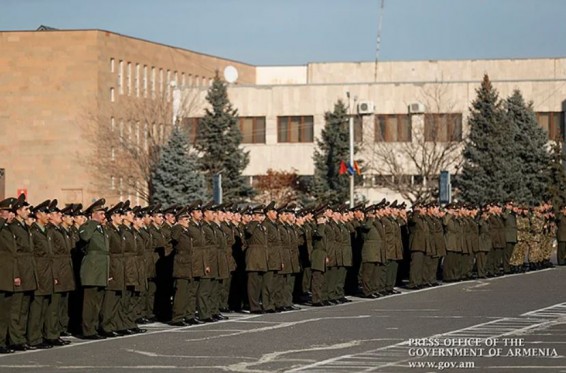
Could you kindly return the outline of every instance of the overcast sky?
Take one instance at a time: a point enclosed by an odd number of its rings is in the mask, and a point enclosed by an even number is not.
[[[373,61],[376,57],[376,40],[381,0],[0,0],[0,30],[34,30],[41,24],[62,29],[102,29],[258,65],[293,65],[324,61]],[[415,60],[550,57],[566,57],[566,0],[385,0],[382,18],[382,36],[380,60]]]

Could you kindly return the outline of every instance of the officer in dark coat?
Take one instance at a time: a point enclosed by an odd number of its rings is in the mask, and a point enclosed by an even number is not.
[[[316,226],[312,233],[313,241],[313,248],[310,259],[312,279],[311,280],[312,306],[318,307],[320,306],[329,305],[328,300],[328,295],[326,291],[325,274],[329,259],[327,253],[328,242],[326,236],[327,224],[327,219],[322,208],[313,212],[313,216],[316,221]]]
[[[25,197],[22,193],[14,205],[15,219],[7,226],[15,238],[16,244],[16,268],[17,274],[14,278],[14,292],[10,316],[9,333],[9,337],[11,348],[17,351],[23,351],[36,348],[28,346],[26,337],[29,309],[33,292],[37,288],[35,263],[33,256],[33,245],[31,233],[26,223],[30,213],[29,204],[25,201]]]
[[[423,287],[424,283],[424,274],[425,256],[429,239],[428,225],[424,217],[420,206],[415,206],[412,214],[409,220],[409,229],[410,233],[409,248],[411,252],[410,273],[410,278],[408,288],[413,289],[417,289]]]
[[[18,273],[17,268],[17,261],[16,257],[17,253],[15,237],[9,229],[8,226],[15,217],[14,206],[18,200],[14,198],[8,198],[0,201],[0,354],[14,353],[14,349],[8,348],[8,331],[12,302],[15,286],[15,279]]]
[[[245,259],[245,266],[247,274],[247,290],[250,312],[256,314],[260,314],[264,312],[261,304],[263,299],[267,299],[269,295],[267,289],[264,285],[265,280],[265,276],[268,271],[267,246],[268,238],[267,228],[262,224],[265,217],[262,204],[250,210],[254,219],[245,226],[245,236],[246,244],[244,249]]]
[[[267,230],[267,248],[268,270],[264,277],[264,286],[266,287],[265,291],[268,295],[266,299],[262,299],[264,311],[268,313],[276,312],[276,301],[275,296],[277,283],[276,279],[279,275],[279,271],[283,270],[283,260],[281,254],[281,242],[277,218],[278,213],[275,207],[275,202],[271,202],[264,210],[266,218],[263,224]]]
[[[513,209],[513,202],[508,202],[504,207],[502,216],[504,220],[506,245],[503,252],[503,268],[505,274],[509,274],[512,272],[510,263],[517,240],[518,231],[517,226],[517,220],[516,215]]]
[[[89,339],[101,339],[105,338],[97,333],[99,326],[99,322],[104,296],[105,288],[108,286],[110,261],[109,256],[109,240],[108,235],[104,226],[106,222],[105,207],[105,199],[100,199],[87,208],[84,213],[90,219],[79,228],[79,234],[81,239],[86,243],[84,249],[84,256],[81,263],[80,274],[81,285],[84,292],[83,303],[82,329],[84,338]]]

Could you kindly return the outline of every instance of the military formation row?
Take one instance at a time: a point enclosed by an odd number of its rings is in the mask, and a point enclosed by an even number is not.
[[[81,205],[69,205],[59,210],[56,199],[31,207],[22,196],[0,201],[0,353],[57,346],[70,343],[62,338],[72,332],[90,340],[146,332],[137,325],[159,320],[182,326],[226,319],[224,312],[246,308],[253,313],[269,313],[298,309],[294,302],[301,300],[315,307],[348,302],[347,294],[375,298],[396,293],[394,286],[400,282],[399,265],[409,263],[409,288],[416,289],[444,282],[501,275],[522,270],[525,260],[534,269],[547,267],[556,233],[559,265],[565,261],[566,219],[554,216],[547,204],[531,211],[509,204],[503,206],[491,205],[481,209],[460,205],[414,207],[409,215],[405,205],[384,201],[367,207],[360,205],[354,207],[321,205],[313,209],[298,210],[292,206],[276,207],[275,203],[241,208],[198,201],[188,206],[150,207],[130,206],[129,201],[107,208],[102,198],[83,211]]]

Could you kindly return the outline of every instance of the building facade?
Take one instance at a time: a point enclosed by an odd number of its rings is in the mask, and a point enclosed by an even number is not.
[[[52,197],[64,202],[90,203],[94,198],[129,199],[141,204],[143,197],[127,186],[126,174],[96,172],[92,164],[93,138],[104,139],[102,132],[116,129],[118,135],[140,136],[140,125],[127,122],[120,110],[129,107],[147,107],[159,97],[170,103],[173,116],[182,116],[196,125],[204,113],[206,91],[215,74],[230,65],[238,70],[238,80],[228,87],[229,98],[239,113],[245,148],[250,151],[250,163],[244,172],[251,182],[269,169],[296,172],[306,178],[314,172],[312,157],[316,139],[324,125],[324,115],[340,99],[349,105],[355,118],[355,135],[360,151],[356,158],[365,164],[363,179],[356,187],[356,192],[370,200],[399,197],[385,187],[384,179],[407,183],[428,183],[436,180],[422,180],[401,149],[424,143],[449,143],[465,136],[468,111],[483,77],[486,72],[503,99],[519,88],[527,100],[532,100],[539,122],[549,133],[549,137],[563,136],[566,95],[566,58],[435,61],[408,61],[345,63],[312,63],[302,66],[256,66],[147,41],[102,30],[0,31],[0,125],[3,134],[0,138],[0,197],[26,192],[32,204]],[[384,150],[401,158],[403,171],[393,176],[379,156]],[[120,158],[112,148],[98,157]],[[357,116],[360,107],[364,115]]]

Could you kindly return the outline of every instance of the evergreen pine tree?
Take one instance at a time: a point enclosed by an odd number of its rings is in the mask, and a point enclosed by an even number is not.
[[[464,201],[476,204],[480,204],[491,201],[504,201],[515,198],[516,191],[520,186],[521,178],[520,165],[516,147],[512,146],[517,131],[517,127],[506,114],[499,99],[497,91],[492,87],[489,77],[485,75],[480,87],[476,91],[478,96],[472,103],[469,120],[470,133],[463,152],[464,161],[462,173],[458,179],[460,186],[461,196]]]
[[[334,106],[334,111],[325,113],[325,124],[320,137],[315,140],[317,145],[313,157],[315,169],[311,191],[312,195],[317,199],[336,203],[342,203],[348,200],[349,196],[349,179],[348,174],[339,175],[339,169],[342,161],[349,162],[349,133],[347,109],[343,101],[339,100]]]
[[[542,201],[547,187],[547,179],[548,173],[546,169],[549,164],[549,155],[546,149],[546,145],[548,140],[545,132],[538,124],[532,107],[532,103],[526,104],[519,90],[515,90],[511,96],[506,100],[506,110],[508,119],[516,125],[517,129],[513,145],[516,150],[519,161],[522,178],[516,187],[514,196],[516,201],[524,204],[533,205]]]
[[[239,127],[237,109],[233,108],[228,98],[226,85],[217,74],[208,92],[206,99],[210,105],[210,109],[206,109],[206,113],[200,121],[195,146],[201,155],[200,162],[205,178],[208,192],[212,195],[212,179],[215,174],[222,172],[223,201],[228,202],[237,200],[243,197],[249,197],[253,195],[253,189],[245,183],[241,174],[249,162],[249,153],[240,148],[242,137]]]
[[[564,166],[566,159],[563,148],[563,143],[561,143],[560,139],[551,142],[550,150],[549,163],[547,170],[547,182],[545,196],[545,200],[551,202],[555,210],[566,204],[566,172]]]
[[[189,152],[190,150],[187,133],[177,125],[173,127],[170,137],[167,143],[163,148],[158,162],[152,174],[152,183],[154,191],[152,195],[152,203],[160,203],[164,205],[170,205],[175,203],[185,205],[197,199],[204,199],[206,193],[204,178],[200,172],[197,154]]]

